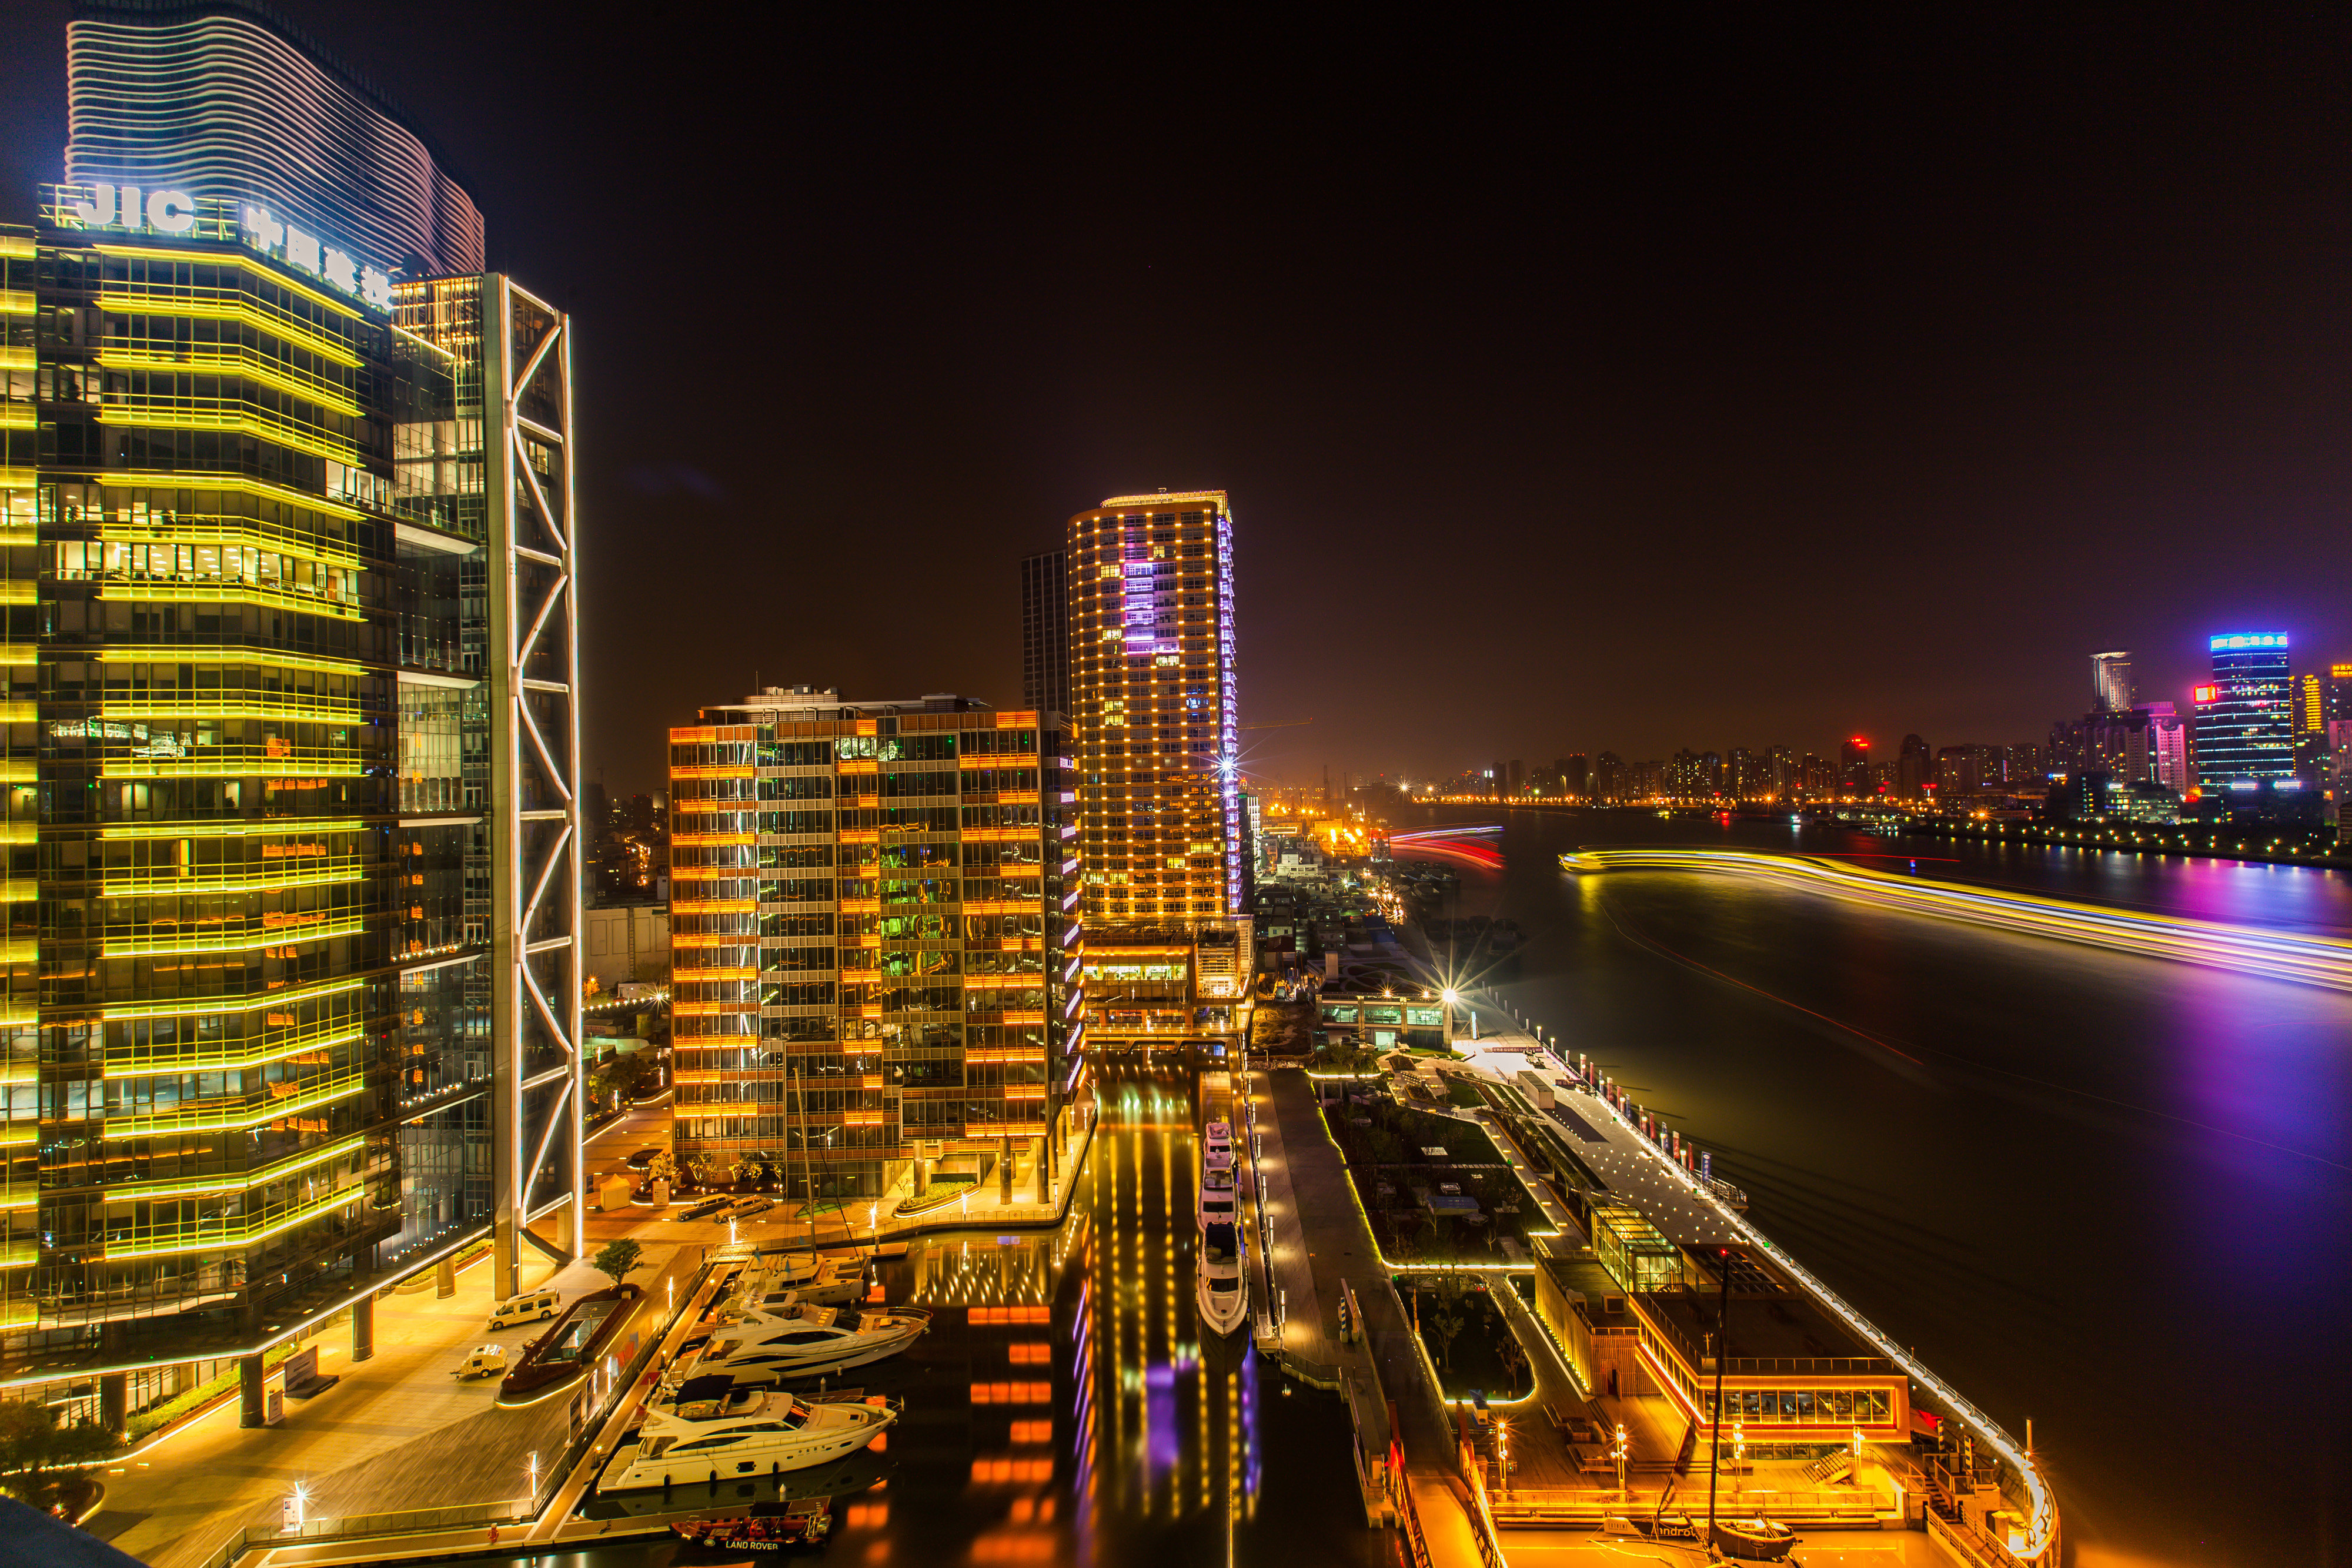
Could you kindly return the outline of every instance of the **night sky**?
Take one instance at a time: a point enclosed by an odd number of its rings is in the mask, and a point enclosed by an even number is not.
[[[1838,741],[2019,742],[2088,706],[2088,653],[2133,649],[2143,695],[2185,701],[2210,632],[2288,630],[2302,668],[2352,654],[2347,42],[2343,17],[2127,8],[2078,19],[1702,9],[1530,32],[1519,10],[1188,14],[1156,26],[1112,12],[801,6],[725,24],[717,7],[488,7],[428,0],[306,6],[285,9],[408,105],[488,214],[491,262],[575,313],[586,547],[588,752],[615,790],[657,785],[663,727],[764,679],[889,697],[945,689],[1018,703],[1017,557],[1055,544],[1066,516],[1123,490],[1222,486],[1234,497],[1244,721],[1314,720],[1247,737],[1255,767],[1307,782],[1321,766],[1420,776],[1512,758]],[[65,5],[18,0],[0,55],[0,216],[29,222],[34,183],[61,172]]]

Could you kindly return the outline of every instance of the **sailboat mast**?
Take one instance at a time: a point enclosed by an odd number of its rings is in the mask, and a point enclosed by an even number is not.
[[[1711,1545],[1715,1539],[1717,1485],[1719,1477],[1724,1381],[1727,1356],[1727,1319],[1731,1260],[1730,1249],[1719,1249],[1719,1260],[1722,1269],[1722,1282],[1716,1350],[1717,1370],[1713,1405],[1708,1511],[1708,1540]]]

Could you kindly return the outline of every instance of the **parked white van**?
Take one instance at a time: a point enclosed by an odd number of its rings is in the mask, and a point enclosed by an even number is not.
[[[545,1321],[552,1318],[561,1306],[562,1296],[559,1291],[549,1289],[519,1294],[499,1304],[489,1318],[489,1328],[496,1330],[531,1321]]]

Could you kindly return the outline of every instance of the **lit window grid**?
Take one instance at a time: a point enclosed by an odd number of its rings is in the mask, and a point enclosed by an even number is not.
[[[887,1178],[881,1163],[911,1156],[916,1141],[1043,1137],[1054,1114],[1050,1089],[1082,995],[1076,919],[1062,915],[1060,759],[1042,748],[1055,715],[899,716],[898,737],[1030,731],[1037,744],[1019,753],[975,752],[960,737],[950,758],[908,759],[892,772],[898,786],[934,774],[936,785],[884,795],[877,788],[891,764],[840,755],[879,739],[875,720],[780,722],[762,743],[761,726],[702,725],[672,730],[674,1016],[679,1019],[677,1121],[680,1153],[706,1152],[721,1163],[756,1146],[778,1156],[785,1183],[795,1178],[794,1129],[828,1142],[807,1152],[830,1175],[858,1166],[867,1186]],[[954,812],[954,830],[841,829],[838,813],[890,801]],[[899,997],[953,997],[952,1025],[934,1007],[896,1016],[851,990],[898,980]],[[1041,929],[1019,949],[971,936],[971,919],[1031,913]],[[1034,861],[972,879],[971,845],[1035,842]],[[950,1093],[888,1083],[885,1067],[956,1069]],[[1025,828],[965,822],[969,807],[1036,805],[1039,821]],[[1009,793],[963,789],[1003,766],[1024,769],[1036,787]],[[763,744],[783,752],[814,738],[833,752],[825,764],[761,759]],[[890,975],[877,965],[891,954],[940,956],[942,970]],[[976,1043],[981,1030],[1036,1029],[1035,1048]],[[1019,974],[985,972],[984,961],[1034,951],[1040,967]],[[767,832],[761,812],[786,821],[825,816],[823,831]],[[951,1029],[958,1044],[934,1048],[908,1040],[926,1024]],[[831,1058],[840,1065],[819,1088],[800,1062]],[[811,1040],[765,1032],[795,1018],[813,1020]],[[1010,987],[1038,994],[1016,1007],[984,1007]],[[929,882],[948,896],[886,897]],[[882,862],[893,853],[914,862],[895,880]],[[953,865],[919,863],[929,850],[952,851]],[[772,888],[835,896],[767,900]],[[824,921],[825,930],[773,929],[795,920]],[[696,896],[704,886],[755,898]],[[795,1000],[814,987],[831,993],[825,1001]],[[917,1119],[908,1113],[950,1107],[954,1114]],[[954,729],[910,727],[943,716]],[[827,864],[788,863],[814,850]]]
[[[1069,521],[1073,727],[1079,763],[1087,910],[1097,918],[1223,915],[1240,906],[1241,882],[1230,516],[1221,495],[1168,498],[1146,497],[1079,514]],[[1150,866],[1125,852],[1143,846],[1124,823],[1113,829],[1108,818],[1129,816],[1137,799],[1162,802],[1171,787],[1180,805],[1173,822],[1155,822]],[[1149,720],[1134,706],[1136,674],[1143,675]],[[1207,842],[1210,864],[1195,864],[1191,846]],[[1113,769],[1112,747],[1129,766]],[[1173,842],[1186,847],[1172,857],[1161,845]],[[1161,763],[1170,755],[1184,758],[1177,768]]]

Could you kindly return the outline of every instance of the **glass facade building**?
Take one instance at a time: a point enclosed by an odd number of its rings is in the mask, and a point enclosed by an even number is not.
[[[576,1256],[579,996],[577,746],[568,321],[500,276],[403,277],[420,257],[369,248],[369,169],[343,138],[346,183],[308,219],[274,194],[169,180],[204,162],[226,120],[190,105],[266,103],[276,81],[289,112],[384,111],[314,61],[299,79],[252,75],[194,8],[113,12],[104,49],[74,23],[75,168],[89,177],[42,190],[37,229],[0,236],[0,514],[6,534],[8,842],[6,1249],[0,1257],[0,1385],[96,1390],[85,1412],[110,1422],[228,1362],[244,1366],[247,1424],[259,1421],[262,1352],[344,1310],[365,1354],[373,1291],[488,1234],[510,1281],[532,1218],[548,1252]],[[104,68],[118,48],[178,85],[168,99]],[[278,175],[299,183],[309,167],[289,141]]]
[[[920,1197],[935,1176],[978,1176],[982,1166],[1045,1193],[1067,1132],[1066,1110],[1084,1088],[1083,927],[1076,905],[1073,799],[1063,719],[1053,712],[998,712],[945,695],[900,703],[851,702],[803,686],[701,710],[699,724],[670,730],[674,1145],[682,1169],[707,1160],[706,1179],[727,1180],[739,1164],[758,1163],[788,1192],[871,1202]]]
[[[2200,785],[2205,791],[2259,787],[2265,781],[2289,781],[2294,778],[2294,713],[2289,667],[2289,637],[2284,633],[2239,633],[2210,637],[2211,682],[2197,688],[2196,761]]]
[[[1050,551],[1024,558],[1021,564],[1023,652],[1023,706],[1031,710],[1068,713],[1068,619],[1066,551]]]

